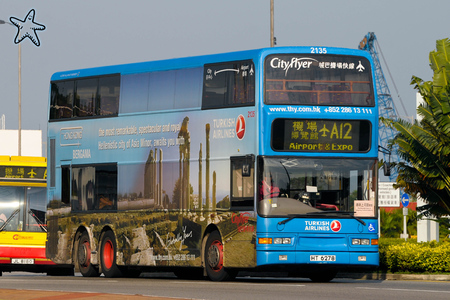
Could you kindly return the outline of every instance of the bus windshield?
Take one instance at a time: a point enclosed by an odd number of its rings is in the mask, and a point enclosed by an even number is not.
[[[46,187],[29,187],[7,186],[0,186],[0,231],[16,231],[39,232],[46,231],[45,223],[46,199]]]
[[[265,104],[303,105],[362,106],[371,107],[375,105],[373,94],[371,74],[369,61],[363,57],[337,55],[283,54],[267,56],[265,66]]]
[[[295,214],[305,214],[323,211],[332,211],[349,212],[361,217],[376,217],[377,159],[332,159],[281,157],[270,158],[260,157],[259,162],[260,173],[259,178],[259,190],[258,213],[263,216],[285,216]]]

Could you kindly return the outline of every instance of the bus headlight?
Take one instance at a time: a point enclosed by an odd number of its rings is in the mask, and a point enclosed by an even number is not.
[[[274,244],[291,244],[291,238],[274,238],[273,241]]]
[[[370,245],[370,239],[352,239],[352,245]]]
[[[280,245],[285,244],[290,245],[292,240],[291,238],[258,238],[258,243],[261,244],[273,244]]]
[[[361,239],[361,245],[370,245],[370,239]]]

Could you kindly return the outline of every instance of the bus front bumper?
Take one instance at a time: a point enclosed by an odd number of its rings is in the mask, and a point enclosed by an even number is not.
[[[257,266],[284,264],[318,264],[358,266],[379,266],[379,252],[337,252],[305,251],[257,251]]]

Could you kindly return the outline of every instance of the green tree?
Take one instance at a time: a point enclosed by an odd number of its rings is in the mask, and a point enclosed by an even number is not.
[[[381,208],[380,213],[380,218],[381,222],[380,226],[381,232],[382,237],[389,238],[399,238],[403,231],[403,213],[402,209],[398,209],[388,212]],[[417,235],[417,215],[415,210],[409,209],[407,219],[407,232],[409,236],[413,236]]]
[[[398,163],[394,163],[393,167],[398,171],[395,187],[401,188],[408,194],[422,197],[427,204],[419,209],[425,215],[443,216],[450,214],[450,93],[450,41],[448,38],[436,41],[436,50],[429,53],[430,65],[434,73],[432,81],[425,81],[413,75],[411,83],[421,95],[425,102],[418,107],[417,112],[423,119],[411,123],[401,120],[393,120],[381,118],[381,122],[398,130],[396,137],[390,142],[390,146],[398,145],[398,153],[403,161]]]
[[[380,210],[380,215],[381,225],[380,223],[381,233],[382,237],[391,238],[398,238],[402,232],[402,214],[400,210],[389,212],[384,211],[386,210]]]

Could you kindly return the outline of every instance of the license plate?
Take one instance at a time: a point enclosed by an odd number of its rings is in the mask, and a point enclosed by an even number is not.
[[[27,259],[17,258],[13,258],[12,260],[11,258],[11,263],[14,264],[34,264],[34,259]]]
[[[332,262],[336,261],[336,256],[334,255],[310,255],[310,261],[319,261],[317,262],[332,261]]]

